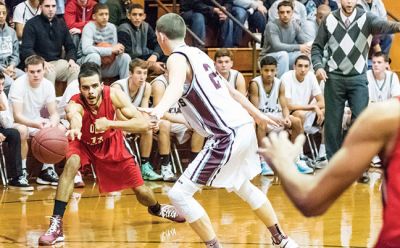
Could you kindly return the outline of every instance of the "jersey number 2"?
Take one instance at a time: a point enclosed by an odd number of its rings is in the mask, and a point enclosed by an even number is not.
[[[221,86],[220,82],[218,82],[219,79],[217,74],[214,72],[213,72],[211,67],[207,64],[203,64],[203,67],[208,74],[209,77],[211,81],[217,90],[218,89],[221,87]]]

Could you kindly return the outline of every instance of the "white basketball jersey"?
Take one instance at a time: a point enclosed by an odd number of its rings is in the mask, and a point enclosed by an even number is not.
[[[227,80],[230,86],[231,86],[236,89],[236,83],[239,72],[237,70],[231,69],[230,68],[229,76]]]
[[[278,78],[274,78],[274,80],[272,88],[270,93],[268,94],[265,90],[262,80],[262,79],[261,75],[251,80],[255,82],[256,82],[258,86],[259,98],[259,103],[258,108],[261,112],[266,113],[282,113],[282,109],[280,104],[279,101],[279,93],[281,82]]]
[[[130,97],[132,104],[136,107],[140,107],[140,105],[144,96],[145,89],[146,85],[146,83],[142,84],[134,97],[131,97],[129,91],[129,85],[128,87],[129,81],[129,76],[128,78],[122,79],[119,80],[114,82],[111,86],[115,84],[118,84],[126,94]]]
[[[385,79],[380,81],[381,80],[376,80],[373,74],[373,70],[368,70],[367,73],[369,93],[369,100],[372,102],[379,102],[384,101],[396,96],[400,95],[400,88],[399,81],[397,75],[390,71],[386,71],[385,74]]]
[[[172,52],[184,55],[190,64],[193,72],[193,77],[192,82],[186,82],[183,96],[179,100],[179,104],[183,113],[185,118],[196,131],[198,133],[205,137],[230,135],[235,133],[234,129],[245,124],[252,123],[253,119],[241,105],[232,98],[227,87],[225,79],[218,74],[214,66],[214,61],[210,59],[207,55],[197,48],[184,45],[177,48]]]
[[[150,86],[151,85],[156,81],[159,81],[163,83],[165,88],[167,88],[168,84],[168,82],[165,76],[163,75],[159,75],[159,76],[154,79],[154,80],[150,82]],[[168,112],[172,114],[181,113],[181,110],[178,103],[175,103],[169,110]]]

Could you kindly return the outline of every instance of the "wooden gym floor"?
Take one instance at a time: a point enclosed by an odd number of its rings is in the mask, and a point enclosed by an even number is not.
[[[139,204],[130,190],[114,195],[100,195],[94,182],[86,178],[86,187],[82,189],[75,189],[73,197],[70,201],[64,219],[64,232],[67,240],[55,247],[132,247],[155,248],[177,247],[184,248],[203,248],[203,245],[187,224],[176,224],[147,214],[147,209]],[[272,184],[270,178],[258,177],[253,182],[267,193],[274,207],[284,230],[303,247],[373,247],[381,226],[381,202],[380,193],[381,173],[376,170],[371,173],[371,182],[367,185],[355,183],[324,216],[307,219],[298,212],[288,200],[279,184]],[[29,194],[13,190],[5,190],[0,187],[0,247],[37,247],[38,237],[47,230],[49,218],[52,212],[55,189],[47,186],[39,187],[35,184],[35,191]],[[206,188],[196,197],[208,212],[218,235],[225,248],[236,247],[241,248],[272,247],[268,231],[243,202],[235,195],[224,190]],[[168,201],[166,193],[172,184],[160,182],[145,182],[156,192],[156,196],[162,204]]]

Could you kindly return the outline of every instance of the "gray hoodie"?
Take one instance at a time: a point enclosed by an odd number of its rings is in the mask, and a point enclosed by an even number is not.
[[[20,61],[19,56],[19,45],[15,30],[10,27],[9,27],[6,23],[2,29],[0,26],[0,66],[3,67],[7,67],[12,64],[16,66],[18,65]]]

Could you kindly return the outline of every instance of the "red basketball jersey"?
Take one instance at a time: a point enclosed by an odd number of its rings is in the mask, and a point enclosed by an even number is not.
[[[390,156],[385,159],[383,164],[385,173],[383,187],[382,186],[383,206],[384,207],[383,214],[383,226],[376,247],[383,247],[387,248],[392,247],[400,247],[400,133],[399,131],[394,149],[390,154]]]
[[[93,113],[81,95],[82,94],[77,94],[72,97],[71,100],[83,106],[83,111],[82,128],[81,130],[82,134],[81,141],[88,145],[97,145],[103,143],[107,139],[116,134],[117,130],[113,129],[109,129],[104,132],[96,132],[95,127],[95,121],[100,118],[105,117],[110,120],[115,120],[115,111],[110,95],[110,86],[104,86],[102,93],[102,101],[98,109],[96,114]]]

